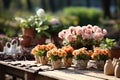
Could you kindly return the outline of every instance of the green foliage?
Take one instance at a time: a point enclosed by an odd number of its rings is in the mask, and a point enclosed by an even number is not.
[[[68,52],[66,56],[64,57],[67,58],[73,58],[73,56],[71,52]]]
[[[104,49],[105,48],[111,49],[116,43],[115,39],[111,39],[107,38],[105,40],[104,39],[100,45],[100,47]]]
[[[46,56],[47,52],[46,50],[38,50],[36,54],[38,56]]]
[[[109,56],[108,55],[100,54],[97,56],[96,55],[94,59],[98,61],[103,60],[105,61],[109,59]]]
[[[78,60],[88,60],[89,58],[89,57],[86,53],[82,53],[80,54],[75,56],[75,59]]]
[[[92,24],[92,25],[99,24],[99,18],[102,17],[103,14],[101,10],[94,8],[78,7],[66,7],[68,8],[64,8],[63,11],[64,14],[71,15],[78,17],[80,19],[79,24],[79,25],[83,25]]]
[[[49,58],[50,60],[55,61],[62,58],[63,57],[59,57],[61,56],[51,54]]]
[[[77,25],[78,25],[79,21],[79,18],[77,16],[73,15],[61,14],[60,17],[61,22],[66,26]],[[67,26],[67,28],[68,28],[68,27]]]

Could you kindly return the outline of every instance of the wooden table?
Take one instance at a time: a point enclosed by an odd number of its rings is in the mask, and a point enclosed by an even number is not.
[[[25,80],[34,80],[35,78],[36,71],[32,70],[27,70],[29,69],[18,67],[20,66],[14,66],[17,64],[9,64],[9,62],[0,61],[0,80],[5,80],[5,74],[9,74],[13,76],[13,80],[16,80],[17,77],[22,79]]]
[[[104,71],[99,71],[94,69],[92,70],[80,70],[76,69],[73,67],[71,67],[67,69],[63,68],[58,70],[49,70],[50,68],[50,66],[43,66],[39,64],[37,64],[36,68],[35,66],[36,70],[32,70],[33,67],[28,68],[30,69],[27,68],[14,65],[14,63],[21,63],[23,66],[23,64],[27,64],[28,66],[28,64],[35,65],[35,61],[22,61],[10,62],[10,63],[8,62],[0,61],[0,80],[4,80],[4,76],[5,74],[9,74],[13,76],[14,77],[13,80],[16,80],[16,77],[19,77],[23,79],[24,80],[120,80],[120,78],[117,78],[113,76],[104,75],[103,72]],[[39,71],[41,70],[37,70],[37,68],[41,68],[43,70]]]

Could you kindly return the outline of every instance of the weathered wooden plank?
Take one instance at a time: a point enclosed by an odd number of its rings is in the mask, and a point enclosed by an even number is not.
[[[1,66],[0,64],[0,80],[5,80],[5,74],[3,68],[2,64]]]

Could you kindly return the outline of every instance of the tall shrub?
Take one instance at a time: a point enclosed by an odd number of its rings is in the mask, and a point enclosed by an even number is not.
[[[83,26],[81,25],[93,24],[91,25],[99,24],[99,20],[101,16],[102,18],[103,13],[102,10],[96,8],[92,8],[80,7],[67,7],[63,9],[63,14],[72,15],[77,16],[79,19],[79,25]]]

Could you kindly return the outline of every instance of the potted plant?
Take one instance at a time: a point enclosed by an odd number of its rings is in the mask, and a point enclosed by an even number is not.
[[[64,29],[64,27],[60,20],[58,19],[60,18],[52,17],[49,21],[49,29],[47,31],[50,33],[51,37],[51,42],[52,42],[58,46],[60,45],[61,41],[62,40],[58,37],[58,33],[63,29]]]
[[[75,64],[78,69],[86,69],[88,60],[90,59],[90,57],[87,51],[87,48],[84,47],[73,51],[74,58],[75,60]]]
[[[97,64],[97,68],[100,70],[103,70],[104,66],[104,65],[107,59],[108,60],[110,57],[110,53],[109,49],[105,48],[107,49],[102,49],[99,47],[95,47],[92,55],[91,54],[92,59],[94,59],[95,60]]]
[[[73,48],[78,49],[82,47],[85,47],[89,50],[93,49],[93,45],[98,46],[99,46],[100,43],[103,38],[107,33],[106,29],[101,29],[101,28],[97,26],[88,25],[86,26],[81,26],[83,27],[78,26],[74,27],[75,26],[72,26],[67,29],[63,30],[59,32],[59,36],[63,41],[63,45],[71,45]]]
[[[116,46],[116,48],[114,47],[116,44],[116,43],[115,39],[113,39],[105,38],[100,45],[100,48],[105,49],[109,49],[110,53],[110,58],[119,58],[120,56],[118,53],[119,53],[119,47],[118,50]]]
[[[43,34],[45,36],[49,36],[49,34],[45,31],[49,28],[48,24],[49,24],[47,15],[46,15],[44,10],[43,9],[39,9],[35,12],[37,13],[34,15],[23,18],[19,17],[15,17],[15,18],[18,22],[20,26],[21,27],[23,32],[23,36],[28,36],[32,39],[30,40],[34,40],[32,42],[34,42],[35,37],[36,39],[36,33],[39,34],[39,37],[43,37]]]
[[[61,68],[62,64],[62,61],[61,61],[63,57],[66,52],[64,50],[55,48],[53,49],[48,51],[47,53],[47,57],[51,60],[51,64],[53,69],[57,69]]]
[[[50,43],[46,45],[38,45],[36,46],[32,49],[32,54],[34,54],[37,62],[39,63],[39,62],[44,65],[47,64],[48,61],[48,58],[47,58],[47,51],[48,51],[54,48],[56,48],[56,46],[54,44]],[[38,58],[39,58],[39,59]],[[38,61],[39,60],[39,61]]]
[[[67,45],[69,46],[65,46],[61,48],[66,52],[65,56],[64,54],[63,63],[65,67],[70,67],[72,64],[73,54],[72,53],[74,50],[71,46]]]

